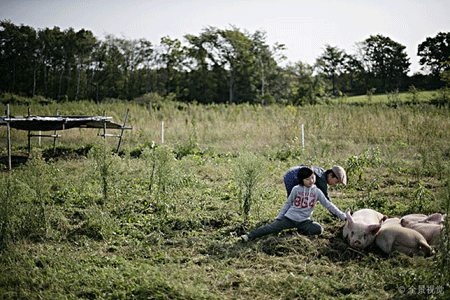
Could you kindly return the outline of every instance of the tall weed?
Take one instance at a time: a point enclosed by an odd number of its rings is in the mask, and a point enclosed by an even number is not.
[[[47,208],[54,179],[52,175],[52,167],[44,161],[39,150],[33,150],[26,165],[1,177],[0,186],[0,248],[4,249],[8,248],[10,244],[23,239],[35,241],[46,238],[49,226]]]
[[[35,148],[31,152],[27,162],[25,166],[22,170],[21,179],[28,187],[27,191],[30,191],[30,197],[29,201],[25,201],[19,206],[19,210],[22,209],[20,221],[21,232],[25,235],[27,234],[36,239],[43,238],[47,234],[48,226],[47,204],[50,198],[51,190],[55,183],[56,177],[54,173],[54,170],[50,164],[46,162],[42,156],[42,150]]]
[[[264,177],[266,168],[264,162],[254,154],[250,152],[245,151],[240,154],[237,160],[233,170],[234,179],[238,190],[238,195],[242,214],[244,217],[244,221],[248,221],[249,213],[253,204],[258,200],[258,193]]]
[[[435,206],[436,202],[435,199],[432,193],[421,183],[419,183],[419,187],[413,192],[414,196],[413,200],[410,204],[410,208],[411,212],[421,212],[427,214],[433,213],[435,209],[436,205]]]
[[[114,156],[111,151],[108,150],[106,143],[101,143],[93,146],[89,152],[87,157],[91,158],[91,162],[93,166],[94,178],[100,182],[103,197],[103,201],[99,202],[105,203],[108,199],[110,195],[111,191],[111,187],[115,176],[116,175],[117,167],[114,163]]]
[[[366,147],[361,155],[352,155],[345,161],[344,165],[346,170],[348,181],[355,185],[362,181],[366,168],[371,167],[378,167],[381,162],[379,158],[381,151],[379,147],[373,148],[368,148]]]
[[[418,89],[413,85],[411,85],[408,89],[408,95],[407,97],[410,102],[415,103],[419,101],[420,99],[420,90]]]
[[[187,142],[183,143],[177,143],[175,146],[175,151],[177,159],[179,159],[185,156],[193,154],[200,152],[200,148],[198,142],[198,137],[197,128],[195,120],[191,121],[192,128]],[[187,124],[187,119],[186,122]]]
[[[54,184],[56,179],[53,173],[53,169],[51,164],[47,163],[42,156],[42,151],[37,148],[32,149],[32,150],[25,166],[22,170],[22,174],[21,178],[30,188],[30,190],[34,192],[34,198],[36,202],[43,203],[48,200],[49,196],[51,192],[51,189]]]
[[[435,94],[433,98],[430,102],[433,104],[434,104],[440,108],[444,107],[448,107],[450,104],[450,88],[447,86],[438,90],[437,94]]]
[[[444,276],[444,280],[447,284],[447,289],[450,288],[450,276],[448,272],[450,268],[450,221],[449,217],[450,211],[450,181],[448,178],[444,187],[443,198],[443,202],[444,212],[446,216],[441,234],[440,241],[441,242],[438,262],[439,268],[441,272]]]
[[[0,181],[0,246],[0,250],[4,250],[8,248],[9,244],[13,242],[14,236],[14,232],[15,228],[14,223],[18,199],[17,198],[19,194],[20,188],[16,181],[15,176],[11,173],[0,176]]]
[[[172,149],[164,145],[158,146],[154,145],[154,147],[144,149],[142,156],[148,167],[148,188],[151,196],[155,198],[154,209],[165,213],[167,209],[166,201],[169,197],[170,189],[175,181],[175,174],[174,170],[175,162],[175,158]],[[148,202],[149,206],[150,202]]]

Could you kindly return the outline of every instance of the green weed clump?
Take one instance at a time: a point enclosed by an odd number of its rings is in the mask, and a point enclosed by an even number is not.
[[[20,190],[19,185],[15,184],[15,178],[12,176],[2,176],[0,179],[0,191],[1,195],[0,214],[0,249],[2,250],[7,249],[17,236],[16,231],[15,217],[18,198],[19,192]]]
[[[34,150],[31,154],[26,165],[22,167],[20,171],[15,171],[4,175],[0,183],[1,197],[2,204],[0,211],[0,245],[2,249],[7,249],[12,242],[27,239],[37,241],[41,241],[45,239],[49,227],[48,218],[48,204],[52,186],[55,181],[55,174],[52,174],[52,167],[44,161],[39,150]]]
[[[174,167],[175,159],[173,150],[163,144],[162,146],[155,146],[151,148],[146,148],[143,153],[142,157],[147,164],[147,169],[146,173],[148,178],[148,188],[150,196],[154,199],[155,210],[165,213],[168,205],[167,201],[172,193],[171,194],[171,189],[173,189],[176,181]]]
[[[345,161],[344,165],[345,171],[346,169],[347,177],[349,182],[354,185],[363,180],[364,173],[366,168],[371,167],[375,167],[375,168],[379,166],[381,162],[379,158],[381,151],[379,147],[372,149],[365,147],[364,152],[360,155],[352,155]]]
[[[238,192],[239,201],[241,205],[242,214],[244,217],[244,222],[248,221],[250,211],[252,207],[258,200],[259,195],[258,195],[260,186],[265,175],[265,165],[261,158],[258,158],[255,154],[245,151],[243,151],[237,160],[233,171],[234,178]]]
[[[438,259],[438,267],[440,272],[438,278],[439,282],[446,288],[447,294],[450,294],[450,275],[448,271],[450,267],[450,222],[449,218],[450,208],[450,180],[447,179],[444,186],[442,196],[443,208],[444,208],[443,212],[446,217],[444,221],[440,239],[441,242],[439,250]]]
[[[97,178],[100,182],[102,187],[103,199],[106,202],[108,199],[108,195],[111,184],[112,184],[110,179],[113,175],[112,168],[112,163],[113,163],[111,155],[107,150],[106,144],[102,145],[98,144],[93,147],[89,153],[89,157],[92,159],[93,165],[94,178]]]

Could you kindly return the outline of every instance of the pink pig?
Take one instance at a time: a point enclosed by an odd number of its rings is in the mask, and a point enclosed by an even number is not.
[[[355,248],[364,249],[373,243],[377,234],[381,227],[381,222],[387,218],[380,213],[374,210],[370,209],[362,209],[357,211],[351,216],[349,207],[346,212],[347,221],[343,229],[343,236],[348,242],[350,246]]]
[[[403,222],[409,223],[412,222],[419,222],[424,223],[439,224],[444,223],[446,215],[443,215],[439,213],[435,213],[428,216],[424,214],[412,214],[406,215],[402,218]]]
[[[376,244],[380,247],[382,251],[388,254],[397,251],[408,255],[421,254],[427,256],[431,254],[432,250],[424,237],[418,232],[412,229],[401,226],[399,218],[390,218],[384,222],[376,237]]]
[[[431,245],[438,245],[440,242],[440,232],[443,226],[444,217],[440,213],[436,213],[429,216],[423,215],[419,215],[415,214],[407,215],[401,218],[400,222],[403,227],[409,228],[415,230],[421,234],[427,241]]]

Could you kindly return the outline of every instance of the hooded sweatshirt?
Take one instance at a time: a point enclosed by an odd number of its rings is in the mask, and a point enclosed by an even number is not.
[[[298,185],[298,181],[297,174],[300,168],[306,166],[302,164],[301,165],[290,168],[285,174],[283,178],[287,193],[287,196],[289,196],[294,186]],[[331,201],[330,197],[328,196],[328,192],[327,179],[325,173],[326,172],[322,167],[312,166],[313,169],[316,176],[316,185],[323,193],[327,199]]]
[[[337,216],[342,220],[345,221],[346,217],[344,213],[329,200],[325,197],[321,190],[314,184],[311,188],[307,188],[302,185],[295,185],[276,219],[280,219],[284,216],[294,221],[300,222],[310,220],[312,214],[316,203],[318,201],[333,214]]]

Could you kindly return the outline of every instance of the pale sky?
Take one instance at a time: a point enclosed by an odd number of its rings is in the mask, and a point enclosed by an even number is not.
[[[434,37],[440,32],[450,32],[450,0],[444,0],[297,0],[63,0],[0,0],[0,20],[9,20],[16,25],[27,25],[37,29],[52,28],[57,26],[62,30],[73,28],[77,30],[84,29],[92,31],[95,36],[102,41],[107,34],[131,40],[143,38],[151,42],[155,46],[159,45],[161,37],[167,36],[184,42],[183,35],[188,34],[199,35],[205,28],[211,26],[221,29],[229,28],[233,25],[240,29],[253,33],[257,30],[266,31],[266,43],[272,47],[275,43],[284,44],[287,49],[284,53],[287,57],[287,62],[301,62],[313,64],[322,53],[327,44],[341,49],[350,54],[354,54],[356,43],[364,40],[371,35],[381,34],[405,46],[411,63],[410,74],[420,71],[417,54],[417,47],[428,37]]]

